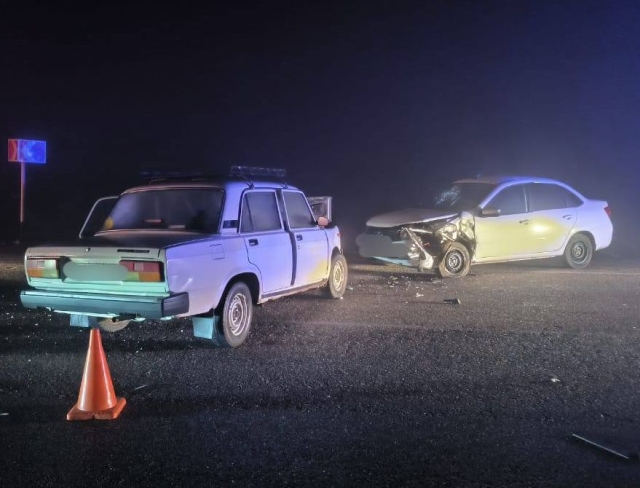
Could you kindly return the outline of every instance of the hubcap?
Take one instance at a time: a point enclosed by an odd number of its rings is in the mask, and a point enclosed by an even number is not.
[[[249,321],[249,314],[247,298],[244,294],[239,293],[234,296],[230,305],[229,312],[229,331],[232,335],[237,336],[241,335],[246,328]]]
[[[446,260],[446,267],[448,271],[452,274],[456,274],[460,272],[464,264],[464,259],[462,255],[459,251],[452,251],[447,255]]]
[[[342,262],[336,262],[333,272],[332,277],[333,285],[336,291],[341,290],[344,285],[345,277],[344,268]]]
[[[584,262],[587,257],[587,250],[586,245],[582,242],[576,242],[573,246],[571,250],[571,255],[574,262],[579,263]]]

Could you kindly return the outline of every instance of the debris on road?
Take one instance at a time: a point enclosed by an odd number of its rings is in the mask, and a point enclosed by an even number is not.
[[[423,297],[424,295],[425,294],[421,294],[416,292],[416,298]]]
[[[446,299],[442,300],[446,303],[459,305],[461,302],[459,298],[453,298],[451,299]]]
[[[572,437],[581,441],[591,446],[595,447],[627,461],[634,461],[638,460],[638,453],[633,453],[625,454],[590,440],[578,435],[574,433]]]
[[[551,382],[554,383],[559,383],[561,380],[558,378],[554,376],[553,375],[550,379]]]

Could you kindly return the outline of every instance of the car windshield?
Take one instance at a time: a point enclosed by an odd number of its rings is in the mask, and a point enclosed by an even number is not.
[[[185,189],[166,189],[146,190],[123,194],[118,200],[101,230],[146,229],[157,229],[184,230],[208,233],[213,233],[217,231],[222,206],[223,194],[222,190],[207,188],[189,188]]]
[[[460,211],[470,211],[477,207],[489,194],[495,188],[495,184],[476,182],[467,182],[463,183],[455,183],[450,186],[436,195],[433,201],[433,207],[437,209]]]

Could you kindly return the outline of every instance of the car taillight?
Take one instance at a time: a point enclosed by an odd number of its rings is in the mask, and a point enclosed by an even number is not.
[[[612,211],[611,208],[607,205],[604,209],[605,213],[607,214],[610,219],[612,215]]]
[[[125,281],[148,282],[162,282],[162,267],[160,262],[146,261],[128,261],[122,260],[119,264],[127,269],[128,273]]]
[[[29,278],[51,278],[55,279],[59,277],[58,260],[54,258],[28,258],[26,262],[26,273]]]

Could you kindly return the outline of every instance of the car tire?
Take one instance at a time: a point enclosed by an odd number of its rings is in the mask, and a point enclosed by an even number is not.
[[[106,332],[113,333],[120,331],[127,327],[132,320],[124,320],[116,321],[109,319],[98,320],[98,325],[100,329]]]
[[[243,282],[237,282],[230,287],[226,294],[218,320],[214,322],[212,341],[216,347],[233,348],[240,346],[244,343],[250,331],[251,327],[253,312],[253,305],[251,293],[247,285]]]
[[[565,249],[564,254],[565,261],[568,266],[574,269],[585,269],[590,263],[593,256],[593,245],[590,238],[586,235],[581,233],[577,233],[569,241]]]
[[[453,242],[448,248],[436,269],[436,273],[440,278],[457,277],[462,277],[468,274],[470,267],[470,255],[468,249],[462,244],[458,242]]]
[[[348,269],[347,262],[343,254],[337,253],[332,257],[330,267],[328,282],[323,290],[326,297],[334,299],[339,299],[343,297],[346,290],[348,279]]]

